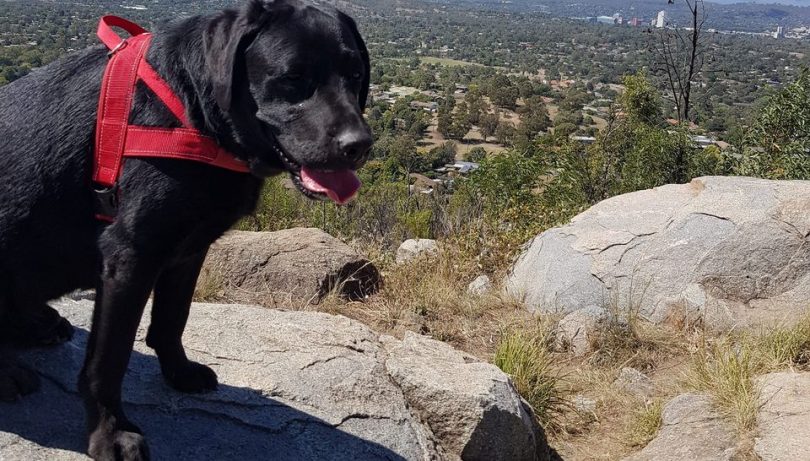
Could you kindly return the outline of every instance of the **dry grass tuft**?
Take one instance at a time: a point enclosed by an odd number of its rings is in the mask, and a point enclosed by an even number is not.
[[[631,421],[626,428],[625,436],[627,445],[633,447],[644,447],[655,437],[662,423],[662,419],[663,403],[661,399],[656,399],[637,408],[633,411]]]
[[[510,331],[504,333],[495,351],[493,363],[511,377],[514,384],[520,394],[533,408],[540,423],[551,433],[559,432],[561,428],[561,416],[568,406],[564,397],[558,369],[554,367],[555,360],[550,349],[554,340],[553,329],[549,327],[548,322],[538,321],[534,326]]]
[[[606,309],[607,315],[597,325],[596,331],[590,338],[590,348],[594,351],[590,358],[592,365],[609,368],[633,367],[643,371],[651,371],[670,357],[679,355],[685,352],[694,330],[681,330],[668,325],[652,325],[641,318],[634,304],[618,305],[614,303]]]
[[[774,328],[765,331],[752,341],[756,350],[759,369],[763,372],[768,372],[790,367],[806,367],[810,361],[810,315],[806,315],[794,325],[786,328]]]
[[[744,433],[753,429],[756,423],[758,393],[753,382],[757,369],[752,348],[747,344],[739,344],[729,340],[723,340],[708,345],[698,352],[687,376],[687,384],[694,389],[708,393],[713,396],[721,412],[734,423],[739,433]]]
[[[758,406],[759,391],[754,384],[754,378],[759,375],[790,367],[806,367],[810,356],[810,315],[804,317],[791,327],[772,327],[755,334],[748,332],[705,343],[695,356],[686,381],[689,386],[708,393],[713,396],[722,412],[733,422],[741,435],[749,434],[755,429]]]

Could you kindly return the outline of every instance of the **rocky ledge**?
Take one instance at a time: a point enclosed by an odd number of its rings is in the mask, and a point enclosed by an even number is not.
[[[440,342],[411,333],[402,340],[376,334],[362,324],[343,317],[311,312],[292,312],[237,305],[194,304],[184,339],[191,359],[210,365],[221,378],[218,392],[191,396],[172,391],[162,380],[156,359],[143,342],[149,316],[143,321],[124,385],[125,408],[131,418],[146,432],[154,459],[393,460],[545,460],[551,457],[543,432],[535,423],[530,407],[519,397],[507,376],[494,366],[479,361]],[[51,349],[20,352],[21,360],[35,368],[43,378],[42,390],[18,403],[0,405],[0,460],[84,460],[83,408],[76,392],[76,380],[83,358],[92,310],[91,301],[64,301],[54,304],[77,328],[73,342]]]

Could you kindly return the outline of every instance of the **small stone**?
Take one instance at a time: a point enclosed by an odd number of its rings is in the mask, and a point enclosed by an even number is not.
[[[76,290],[64,296],[66,298],[74,301],[91,300],[91,301],[95,300],[95,290]]]
[[[481,275],[468,285],[468,293],[475,295],[482,295],[487,293],[492,290],[493,285],[490,279],[487,275]]]
[[[604,317],[604,309],[594,306],[588,308],[572,312],[564,317],[558,324],[557,339],[562,349],[567,350],[579,357],[591,352],[591,338],[598,326],[599,321]]]
[[[397,264],[401,264],[422,256],[430,255],[432,256],[437,254],[439,250],[438,244],[435,240],[429,239],[409,239],[401,244],[397,251],[396,258]]]
[[[576,410],[580,413],[591,414],[595,413],[596,409],[597,402],[594,400],[589,398],[582,395],[576,395],[572,402]]]
[[[649,377],[635,368],[625,367],[621,371],[614,383],[618,388],[629,394],[642,398],[648,398],[653,394],[654,388],[653,384]]]
[[[491,364],[481,362],[473,357],[455,350],[449,345],[424,336],[409,332],[402,341],[383,341],[389,355],[385,365],[393,381],[401,388],[411,410],[427,423],[432,433],[441,441],[446,453],[452,455],[449,459],[528,461],[548,459],[551,454],[541,427],[536,424],[529,405],[517,394],[511,382],[500,369]]]

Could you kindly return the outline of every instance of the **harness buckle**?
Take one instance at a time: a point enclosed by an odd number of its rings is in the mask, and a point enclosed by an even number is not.
[[[127,46],[128,40],[123,40],[106,54],[108,55],[106,56],[111,57],[118,52],[122,50]]]
[[[96,215],[100,217],[113,218],[117,215],[119,200],[118,194],[119,192],[119,187],[117,183],[110,187],[100,189],[94,187],[95,211]]]

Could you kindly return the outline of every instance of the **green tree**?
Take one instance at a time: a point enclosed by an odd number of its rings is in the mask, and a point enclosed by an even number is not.
[[[452,108],[450,108],[446,105],[441,105],[438,110],[437,119],[437,130],[440,134],[446,138],[449,138],[451,133],[453,122],[453,117]]]
[[[487,153],[485,149],[481,146],[477,146],[468,151],[464,158],[466,161],[479,163],[483,161],[487,157]]]
[[[548,129],[552,123],[547,110],[541,96],[533,96],[525,99],[525,104],[521,107],[517,111],[520,116],[521,124],[520,129],[527,138],[533,138]]]
[[[470,131],[472,125],[469,119],[469,108],[465,102],[462,102],[456,106],[456,110],[452,117],[452,122],[446,136],[451,139],[460,140]]]
[[[625,91],[619,96],[619,102],[626,115],[631,118],[646,124],[656,125],[661,123],[663,118],[661,111],[661,102],[659,93],[650,82],[643,71],[633,75],[628,75],[624,77],[623,82],[625,86]]]
[[[500,119],[499,115],[496,113],[488,113],[481,116],[479,123],[479,127],[485,142],[489,138],[496,135],[496,131],[498,127]]]
[[[388,159],[405,176],[415,172],[422,172],[430,169],[430,165],[427,158],[419,153],[416,146],[416,143],[412,137],[403,135],[392,139],[389,144]]]
[[[743,153],[743,159],[738,169],[738,174],[754,175],[774,179],[810,179],[810,71],[805,69],[797,80],[769,99],[767,103],[759,112],[745,139],[745,147]]]
[[[519,96],[519,89],[513,85],[508,76],[499,73],[492,77],[489,83],[489,94],[490,98],[495,105],[499,107],[511,110],[515,109],[517,100]]]
[[[457,154],[457,147],[456,142],[448,141],[430,150],[427,156],[427,160],[433,169],[455,162]]]
[[[499,144],[506,146],[512,144],[516,131],[514,126],[512,123],[505,121],[499,121],[496,128],[495,132],[495,136]]]
[[[471,85],[468,92],[465,96],[464,100],[468,108],[468,120],[473,125],[478,125],[480,122],[481,116],[486,113],[488,109],[488,105],[484,99],[482,94],[477,85]]]

